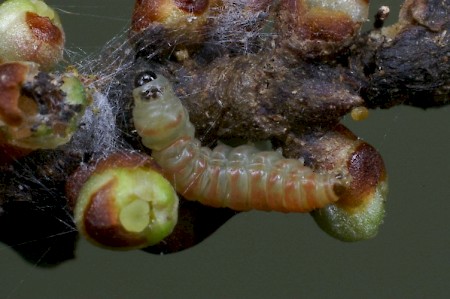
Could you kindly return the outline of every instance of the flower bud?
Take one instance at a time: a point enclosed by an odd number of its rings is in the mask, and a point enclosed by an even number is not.
[[[211,8],[220,4],[221,0],[200,0],[196,1],[188,0],[138,0],[135,5],[131,24],[132,34],[130,39],[131,43],[135,45],[137,52],[144,53],[150,57],[163,54],[169,57],[173,52],[178,59],[182,60],[189,56],[187,49],[194,49],[200,45],[204,40],[212,12]]]
[[[84,113],[86,107],[90,101],[83,85],[75,73],[68,72],[61,75],[57,75],[40,72],[37,64],[29,62],[11,62],[0,65],[0,113],[0,142],[27,149],[52,149],[68,142],[73,134],[78,128],[79,122]]]
[[[311,214],[320,228],[328,234],[342,241],[351,242],[373,238],[378,232],[379,228],[383,221],[385,213],[385,204],[387,196],[388,187],[386,170],[381,155],[371,146],[358,138],[344,126],[340,125],[322,135],[309,135],[300,139],[294,139],[287,144],[283,151],[290,156],[304,157],[306,164],[312,166],[320,172],[330,172],[347,179],[349,184],[335,191],[339,197],[338,201],[320,209],[314,210]]]
[[[61,23],[58,16],[55,11],[46,5],[43,1],[35,0],[8,0],[0,5],[0,62],[17,61],[31,61],[39,64],[46,69],[50,68],[62,59],[64,46],[65,38]]]
[[[132,27],[133,31],[142,31],[156,23],[162,24],[168,28],[174,30],[178,27],[183,27],[185,26],[194,28],[207,20],[203,14],[208,10],[211,0],[205,0],[194,1],[186,0],[180,0],[176,1],[172,0],[138,0],[136,2],[132,18]]]
[[[170,182],[163,177],[158,166],[151,157],[133,152],[125,153],[114,153],[91,168],[82,168],[73,174],[66,187],[66,192],[70,203],[74,208],[74,218],[79,232],[91,242],[99,246],[114,249],[127,250],[147,247],[158,243],[172,232],[177,222],[178,214],[178,197]]]
[[[363,22],[367,21],[368,15],[368,0],[286,0],[281,2],[282,7],[279,19],[286,46],[295,52],[307,57],[327,56],[335,53],[348,46],[357,34]]]
[[[360,141],[355,143],[355,146],[346,163],[348,172],[352,179],[350,186],[340,194],[339,201],[321,209],[316,210],[311,213],[315,221],[325,232],[342,241],[350,242],[364,240],[375,237],[379,228],[383,221],[385,213],[385,205],[388,189],[387,177],[382,159],[375,149],[366,143]]]

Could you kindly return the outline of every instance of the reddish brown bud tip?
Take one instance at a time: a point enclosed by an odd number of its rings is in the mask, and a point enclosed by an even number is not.
[[[353,20],[348,14],[341,12],[336,12],[330,13],[330,11],[326,9],[320,9],[316,8],[311,10],[303,17],[299,18],[300,21],[298,31],[304,39],[330,41],[338,42],[342,41],[350,36],[352,36],[356,30]]]
[[[381,157],[375,149],[366,143],[360,143],[355,149],[347,163],[348,172],[352,180],[349,187],[341,193],[339,201],[324,208],[316,210],[312,214],[319,226],[326,232],[332,236],[341,240],[350,242],[368,239],[372,238],[376,235],[385,215],[385,204],[387,193],[387,184],[385,168]]]
[[[286,36],[288,46],[301,54],[311,56],[316,56],[329,55],[349,45],[358,32],[362,23],[367,20],[368,12],[368,5],[367,0],[284,0],[281,5],[280,22],[285,24],[281,27],[288,29],[283,32]]]
[[[359,144],[347,162],[348,171],[352,178],[350,185],[347,189],[341,196],[338,204],[348,207],[355,207],[361,205],[366,200],[372,197],[376,189],[380,183],[386,181],[386,172],[383,160],[379,153],[371,146],[364,142]]]
[[[17,147],[32,149],[46,149],[55,148],[68,142],[78,127],[79,122],[84,113],[86,106],[90,103],[88,94],[76,74],[68,72],[63,74],[52,74],[39,71],[37,64],[30,62],[12,62],[0,64],[0,141],[6,142]]]
[[[146,244],[146,238],[138,234],[131,234],[121,225],[117,216],[119,213],[118,209],[114,200],[115,195],[114,194],[118,184],[118,178],[113,178],[100,187],[93,193],[92,193],[88,203],[85,208],[83,216],[84,220],[83,224],[84,228],[84,233],[94,239],[96,243],[98,243],[104,246],[116,248],[131,247],[142,247],[142,244]]]
[[[58,46],[64,42],[64,36],[62,32],[58,27],[54,25],[48,17],[42,17],[35,13],[31,12],[26,12],[26,22],[33,33],[36,39],[44,42]]]
[[[173,0],[174,4],[180,9],[185,11],[186,12],[191,13],[197,15],[202,13],[206,10],[208,6],[210,1],[208,0]]]
[[[171,185],[163,176],[151,157],[132,152],[130,153],[121,152],[111,155],[94,166],[79,170],[68,180],[67,195],[74,206],[74,216],[77,227],[81,234],[94,244],[104,247],[123,250],[141,248],[156,244],[171,233],[177,221],[178,203],[178,198],[175,191]]]
[[[0,62],[17,61],[31,61],[40,64],[42,68],[49,69],[62,59],[65,39],[61,23],[58,16],[55,11],[42,1],[38,0],[9,0],[4,2],[0,6]]]
[[[19,106],[19,101],[22,84],[26,79],[32,65],[24,63],[15,62],[11,63],[0,64],[0,126],[2,122],[10,126],[19,126],[23,119],[23,113]]]
[[[195,18],[205,13],[209,6],[209,0],[202,0],[198,1],[188,0],[139,0],[136,1],[132,17],[132,30],[135,32],[139,32],[144,30],[151,26],[152,23],[158,23],[163,24],[168,27],[173,27],[174,30],[177,25],[183,25],[185,26],[190,23],[196,23]]]

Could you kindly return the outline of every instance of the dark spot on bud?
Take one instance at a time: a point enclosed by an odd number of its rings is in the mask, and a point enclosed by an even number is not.
[[[174,0],[175,5],[180,9],[186,11],[186,12],[196,14],[196,15],[201,14],[206,10],[209,4],[209,0]]]
[[[301,24],[298,30],[304,37],[312,40],[333,41],[338,42],[354,35],[357,27],[350,16],[341,12],[334,12],[334,13],[324,10],[317,12],[311,12],[301,20]]]
[[[9,126],[19,126],[23,120],[23,114],[19,107],[19,101],[21,86],[26,77],[26,76],[29,71],[29,67],[25,64],[17,62],[10,63],[7,63],[0,65],[0,119]]]
[[[36,38],[44,42],[55,45],[62,45],[63,41],[63,35],[62,31],[58,27],[54,25],[48,17],[43,17],[31,12],[27,12],[26,17],[26,22]]]
[[[114,197],[114,189],[116,188],[117,180],[113,179],[100,188],[91,196],[84,212],[83,222],[86,233],[93,241],[107,247],[122,247],[135,246],[145,242],[145,238],[141,237],[133,237],[123,228],[119,222],[115,205],[114,204],[115,200],[111,197]]]
[[[361,143],[355,150],[347,162],[348,171],[352,178],[351,183],[347,190],[343,193],[339,202],[346,206],[351,207],[357,206],[359,205],[374,192],[377,186],[381,181],[386,180],[386,173],[384,163],[381,156],[373,147],[366,143]]]

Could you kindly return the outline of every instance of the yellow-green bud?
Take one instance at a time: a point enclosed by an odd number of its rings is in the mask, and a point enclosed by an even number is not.
[[[99,246],[112,249],[127,250],[147,247],[158,243],[172,232],[177,222],[178,214],[178,196],[169,181],[164,178],[156,164],[151,157],[146,156],[136,153],[116,153],[98,163],[93,170],[81,170],[81,174],[76,172],[72,177],[67,188],[68,197],[74,207],[74,219],[80,233],[93,243]]]
[[[65,39],[64,32],[59,18],[55,11],[46,5],[43,1],[35,0],[8,0],[0,5],[0,62],[17,61],[30,61],[38,63],[45,69],[50,68],[62,59]]]
[[[317,224],[328,234],[342,241],[350,242],[369,239],[375,237],[384,218],[385,212],[385,205],[388,189],[387,176],[384,164],[380,155],[374,148],[363,142],[356,142],[351,154],[346,163],[350,184],[341,190],[338,201],[326,207],[316,210],[311,213]]]
[[[90,102],[88,95],[76,72],[68,72],[61,75],[55,75],[39,71],[37,64],[29,62],[13,62],[0,65],[0,95],[2,99],[0,103],[0,141],[25,149],[52,149],[68,142],[78,127],[79,122],[84,113],[86,107]]]
[[[358,207],[350,208],[338,204],[332,204],[324,208],[312,212],[312,215],[317,224],[326,232],[330,235],[342,241],[351,242],[370,239],[376,236],[379,228],[383,221],[385,213],[385,204],[387,189],[387,182],[380,182],[372,195],[370,200],[368,200]]]

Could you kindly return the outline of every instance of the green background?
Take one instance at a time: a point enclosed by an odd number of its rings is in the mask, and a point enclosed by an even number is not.
[[[10,247],[0,244],[0,298],[410,298],[449,298],[450,288],[450,106],[426,111],[408,107],[397,107],[392,109],[372,112],[368,120],[361,122],[344,121],[356,134],[377,148],[384,158],[389,173],[390,189],[387,207],[387,216],[378,236],[373,240],[357,243],[342,243],[324,234],[315,224],[309,215],[256,212],[243,213],[230,220],[211,237],[196,247],[173,255],[159,256],[139,251],[129,252],[115,252],[97,248],[81,240],[75,259],[52,269],[42,269],[25,262]],[[58,8],[66,30],[69,59],[77,60],[85,53],[99,52],[100,47],[127,27],[134,2],[127,0],[55,0],[46,2]],[[389,4],[392,10],[391,21],[395,21],[400,1],[372,1],[371,17],[381,4]]]

